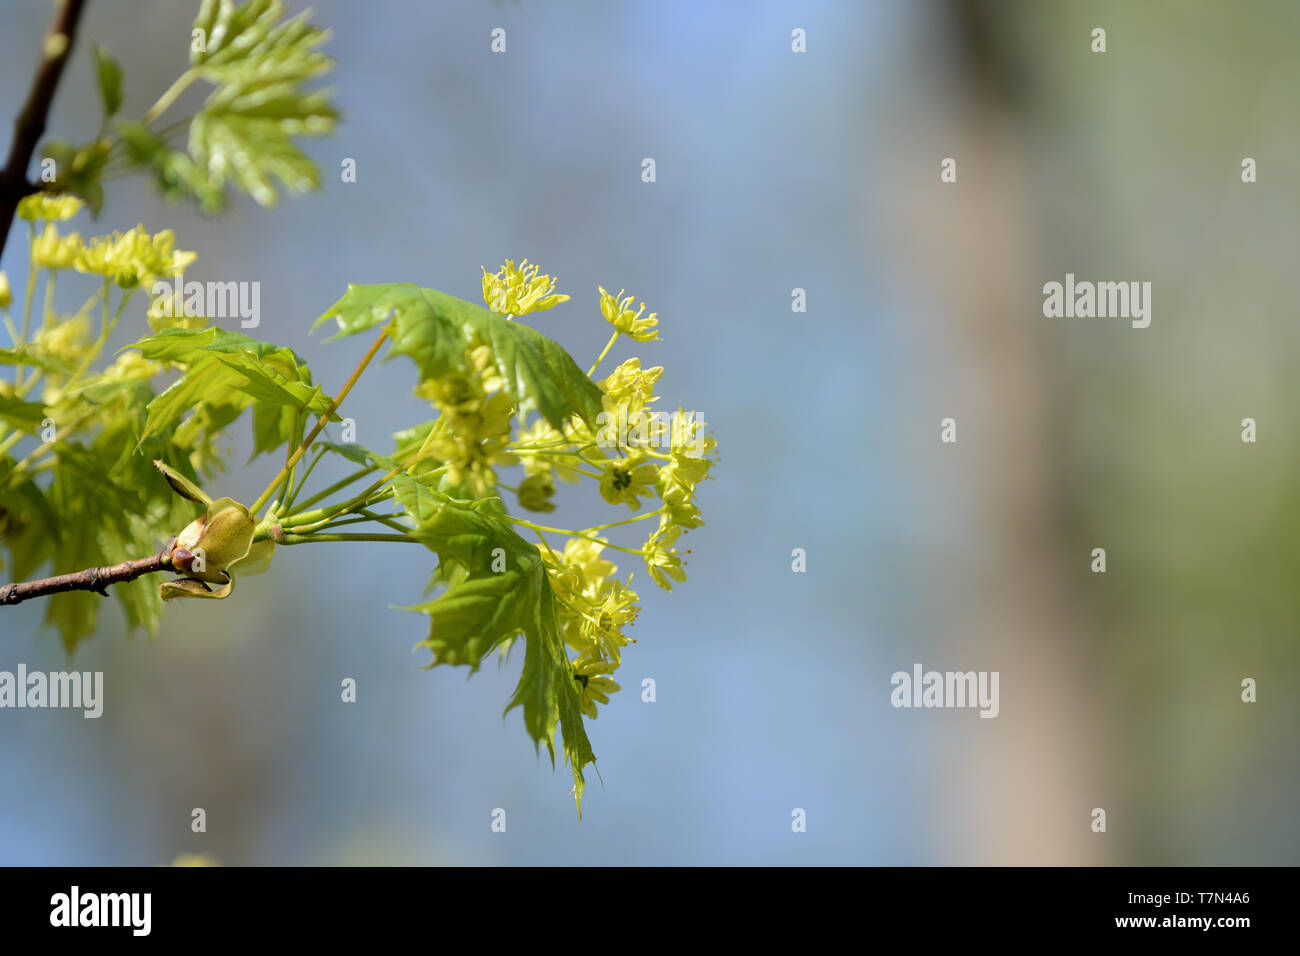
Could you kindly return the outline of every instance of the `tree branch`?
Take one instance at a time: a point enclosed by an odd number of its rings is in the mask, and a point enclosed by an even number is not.
[[[128,561],[112,566],[98,567],[23,583],[12,583],[0,588],[0,606],[20,603],[29,599],[69,591],[92,591],[107,597],[106,588],[111,585],[128,582],[146,574],[170,570],[172,566],[171,543],[159,553],[146,558]]]
[[[15,130],[6,165],[0,172],[0,256],[2,256],[19,200],[38,189],[27,180],[27,169],[38,142],[45,132],[47,119],[53,98],[75,41],[76,31],[86,0],[60,0],[42,48],[42,57],[26,102],[15,123]]]

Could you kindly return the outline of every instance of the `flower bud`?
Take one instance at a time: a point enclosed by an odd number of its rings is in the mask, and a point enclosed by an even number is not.
[[[173,564],[188,577],[217,584],[225,584],[230,577],[224,572],[248,555],[253,544],[256,522],[246,507],[230,498],[222,498],[213,501],[207,512],[188,525],[177,537],[173,550]],[[190,566],[187,570],[176,563],[177,554]],[[195,560],[202,554],[202,564]]]
[[[208,506],[213,505],[213,500],[198,486],[159,460],[154,460],[153,464],[163,475],[174,492],[188,500]]]
[[[552,480],[548,474],[535,474],[526,478],[518,487],[518,499],[521,506],[531,511],[547,513],[555,511],[555,506],[550,499],[555,495],[555,488]]]

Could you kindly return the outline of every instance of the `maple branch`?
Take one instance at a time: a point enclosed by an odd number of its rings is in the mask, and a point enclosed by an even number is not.
[[[51,104],[74,43],[77,28],[86,0],[60,0],[42,47],[43,54],[25,104],[15,123],[15,131],[5,167],[0,172],[0,256],[2,256],[19,200],[39,189],[27,180],[26,171],[39,140],[44,133]]]
[[[54,576],[23,583],[13,583],[0,587],[0,606],[17,604],[29,599],[69,591],[92,591],[107,597],[106,588],[111,585],[128,582],[146,574],[170,570],[172,566],[171,544],[153,556],[126,561],[116,565],[90,568],[77,572]]]

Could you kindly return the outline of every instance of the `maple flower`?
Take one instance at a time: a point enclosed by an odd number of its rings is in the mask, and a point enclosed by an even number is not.
[[[658,399],[653,396],[654,387],[664,372],[663,367],[642,368],[639,358],[633,357],[624,362],[598,384],[604,394],[602,401],[604,410],[615,415],[620,405],[626,405],[629,412],[636,412]]]
[[[679,582],[685,582],[686,576],[679,554],[673,546],[682,531],[679,527],[671,526],[666,528],[662,527],[653,532],[648,541],[644,551],[645,559],[650,575],[661,588],[671,591],[673,586],[667,581],[669,577]]]
[[[663,501],[669,505],[679,505],[690,500],[694,496],[696,484],[708,477],[708,471],[712,463],[707,459],[683,455],[675,452],[671,454],[669,462],[659,470],[656,486]]]
[[[445,417],[448,427],[442,434],[429,442],[428,450],[447,465],[447,477],[453,487],[464,487],[476,498],[491,494],[497,483],[495,466],[516,464],[519,460],[506,450],[510,440],[513,406],[508,396],[500,391],[490,395],[484,387],[484,375],[496,375],[494,366],[491,372],[468,374],[456,373],[439,380],[428,380],[416,388],[415,394],[433,403]]]
[[[70,268],[74,265],[78,256],[82,249],[82,240],[79,234],[75,232],[61,238],[57,227],[52,223],[47,223],[44,231],[34,239],[31,249],[31,260],[36,267],[54,270]]]
[[[652,464],[644,463],[645,457],[641,450],[633,450],[626,458],[614,459],[602,463],[603,474],[600,480],[599,489],[604,500],[613,505],[625,503],[634,511],[640,508],[639,495],[648,495],[658,478],[659,469]]]
[[[612,295],[603,288],[598,286],[601,295],[600,306],[603,317],[617,330],[637,341],[649,341],[658,340],[657,326],[658,322],[657,313],[641,318],[647,307],[642,303],[637,311],[633,312],[631,306],[635,297],[629,296],[623,298],[625,290],[620,290],[618,296]]]
[[[573,679],[579,692],[579,707],[583,714],[595,720],[598,716],[596,704],[609,704],[609,694],[617,692],[621,688],[618,684],[604,675],[612,672],[616,667],[615,663],[592,659],[586,659],[575,662]]]
[[[571,537],[566,543],[563,558],[566,568],[574,572],[577,579],[577,586],[573,589],[578,593],[593,597],[598,593],[606,578],[617,571],[617,565],[601,557],[607,542],[602,538]]]
[[[104,381],[145,381],[164,371],[165,367],[162,363],[145,359],[140,351],[135,349],[123,350],[114,363],[104,371]]]
[[[45,220],[63,221],[71,218],[77,214],[84,205],[83,201],[75,196],[65,195],[55,195],[39,192],[27,196],[19,201],[16,212],[18,217],[26,221]]]
[[[194,330],[200,330],[206,328],[210,322],[203,315],[191,314],[186,311],[183,296],[170,286],[167,290],[152,298],[146,316],[150,328],[157,333],[173,327]]]
[[[141,224],[125,233],[116,232],[109,236],[92,238],[78,254],[74,264],[78,271],[109,277],[120,287],[126,289],[160,276],[175,276],[196,259],[195,252],[175,250],[174,236],[170,230],[164,230],[151,237]]]
[[[685,530],[699,527],[704,525],[700,510],[692,501],[685,500],[673,502],[665,502],[663,513],[660,518],[660,530],[675,526]]]
[[[539,473],[530,475],[519,485],[517,495],[520,505],[528,510],[545,513],[554,512],[556,505],[551,501],[555,493],[555,486],[552,478],[549,474]]]
[[[567,294],[554,294],[555,280],[549,275],[539,273],[539,267],[528,263],[527,259],[522,260],[517,268],[512,260],[506,259],[501,269],[494,273],[489,273],[483,268],[482,288],[484,301],[491,312],[507,315],[518,316],[547,310],[571,298]]]
[[[640,612],[639,595],[619,580],[615,579],[605,583],[599,596],[586,611],[579,625],[581,634],[590,644],[580,659],[585,660],[596,658],[609,661],[617,666],[621,659],[621,649],[631,641],[622,632],[623,627],[634,623]]]
[[[567,483],[575,483],[581,480],[581,473],[575,469],[581,464],[581,458],[574,450],[578,442],[553,427],[543,418],[538,417],[531,425],[519,427],[512,448],[521,453],[519,457],[527,476],[541,475],[552,479],[556,476]],[[539,454],[530,454],[526,452],[542,452]]]
[[[37,330],[34,338],[33,347],[38,354],[75,367],[85,358],[89,350],[93,336],[90,320],[84,316],[77,316],[48,327]]]

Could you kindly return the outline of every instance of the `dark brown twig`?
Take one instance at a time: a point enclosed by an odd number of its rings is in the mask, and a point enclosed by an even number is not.
[[[27,168],[38,144],[45,131],[48,114],[64,68],[73,48],[77,28],[86,0],[60,0],[42,48],[42,57],[26,102],[15,123],[15,130],[6,165],[0,173],[0,256],[2,256],[19,200],[40,188],[27,181]]]
[[[150,557],[122,562],[117,565],[91,568],[80,571],[22,583],[13,583],[0,587],[0,606],[20,603],[29,599],[69,591],[92,591],[107,597],[106,588],[111,585],[128,582],[146,574],[170,570],[172,566],[171,544],[167,548]]]

